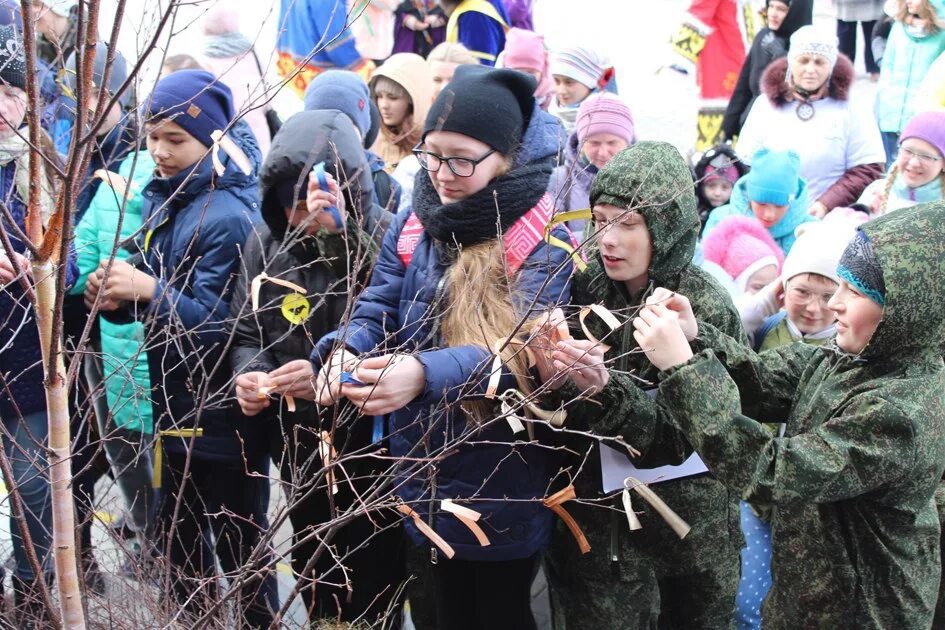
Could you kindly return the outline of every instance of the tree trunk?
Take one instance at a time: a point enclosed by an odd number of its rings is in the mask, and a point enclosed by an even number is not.
[[[73,498],[71,489],[72,477],[70,451],[71,446],[66,375],[60,338],[51,334],[56,298],[56,267],[50,261],[33,263],[33,277],[36,282],[36,314],[45,374],[45,387],[49,428],[49,463],[53,525],[53,547],[60,602],[60,612],[64,627],[71,629],[85,629],[85,623],[83,606],[77,571]],[[56,372],[51,375],[48,370],[50,355],[55,357]]]

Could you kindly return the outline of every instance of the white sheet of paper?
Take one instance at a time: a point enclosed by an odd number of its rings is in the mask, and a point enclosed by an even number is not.
[[[631,463],[629,457],[619,451],[604,444],[600,444],[600,457],[603,492],[607,493],[625,488],[624,482],[627,477],[632,477],[645,484],[652,484],[680,478],[688,477],[708,472],[707,468],[697,453],[693,453],[683,464],[676,466],[668,465],[650,469],[639,469]]]

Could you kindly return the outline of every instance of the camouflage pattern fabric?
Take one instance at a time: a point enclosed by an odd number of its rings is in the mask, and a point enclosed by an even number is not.
[[[945,374],[940,347],[945,333],[943,281],[945,277],[945,203],[936,203],[885,216],[860,227],[871,240],[887,286],[884,316],[866,349],[855,357],[832,345],[822,349],[799,343],[757,355],[709,325],[702,325],[694,347],[699,353],[690,362],[664,375],[659,396],[715,475],[751,501],[772,508],[772,588],[762,610],[766,628],[930,628],[940,583],[940,526],[934,498],[945,467]],[[772,437],[753,417],[787,421],[785,437]]]
[[[597,441],[572,435],[567,438],[569,448],[589,456],[564,465],[573,476],[580,504],[570,503],[568,509],[581,525],[593,549],[582,557],[565,527],[560,523],[553,542],[549,570],[557,621],[569,629],[654,626],[661,617],[678,620],[679,627],[723,628],[731,626],[738,578],[738,553],[743,543],[739,526],[738,496],[709,475],[661,483],[653,487],[662,499],[693,527],[683,541],[642,501],[633,498],[643,529],[631,533],[616,497],[603,495]],[[685,293],[691,300],[698,316],[746,343],[740,320],[727,293],[710,276],[691,264],[699,227],[691,176],[678,150],[665,143],[641,142],[620,153],[599,173],[591,191],[591,201],[634,209],[644,216],[653,243],[648,290],[630,296],[624,284],[611,281],[601,267],[599,256],[594,255],[586,271],[574,277],[572,300],[577,305],[601,303],[624,319],[631,315],[653,287],[662,286]],[[642,453],[632,461],[640,468],[682,463],[693,451],[686,438],[645,390],[658,386],[658,374],[638,348],[629,322],[605,340],[612,347],[606,358],[615,358],[609,384],[590,401],[577,400],[581,393],[570,383],[554,394],[552,404],[567,403],[568,427],[607,438],[620,437]],[[591,330],[601,340],[604,330]]]

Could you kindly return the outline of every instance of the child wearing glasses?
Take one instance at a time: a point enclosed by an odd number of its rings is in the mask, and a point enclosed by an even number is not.
[[[797,342],[823,347],[836,336],[836,314],[826,306],[840,285],[837,267],[847,243],[854,236],[855,228],[853,221],[832,213],[823,222],[807,223],[798,228],[797,240],[785,260],[779,286],[766,288],[761,294],[768,293],[768,300],[759,300],[759,304],[783,302],[783,309],[765,319],[759,328],[742,309],[743,321],[757,351],[773,349]],[[739,628],[759,628],[761,624],[761,605],[771,585],[770,568],[771,549],[768,516],[761,508],[741,501],[741,524],[746,543],[742,553],[742,567],[736,611]]]
[[[536,628],[530,607],[530,585],[552,531],[553,513],[541,504],[556,469],[554,451],[538,444],[549,438],[547,426],[532,426],[536,441],[509,424],[496,403],[486,398],[492,373],[497,372],[497,394],[514,388],[524,393],[534,390],[524,353],[509,345],[500,350],[502,370],[493,370],[494,348],[526,322],[569,299],[571,262],[566,249],[544,242],[542,235],[555,210],[547,188],[557,150],[557,134],[548,132],[550,116],[539,109],[534,98],[535,80],[522,72],[462,65],[431,106],[415,155],[426,172],[417,177],[411,208],[400,211],[386,234],[369,285],[357,300],[349,323],[321,339],[312,353],[319,404],[331,404],[346,397],[366,416],[387,415],[390,454],[395,458],[393,493],[406,519],[408,534],[432,565],[437,628]],[[457,506],[478,512],[482,538],[452,511]],[[566,243],[571,233],[559,225],[550,235]]]
[[[881,215],[891,211],[910,207],[922,203],[942,200],[945,195],[945,158],[945,111],[930,111],[917,114],[906,125],[900,137],[898,156],[886,177],[869,185],[859,200],[861,204],[868,206],[874,215]]]
[[[685,297],[660,288],[633,324],[636,338],[660,373],[658,403],[667,410],[712,472],[729,487],[771,514],[772,584],[763,608],[765,628],[928,628],[933,626],[940,576],[940,526],[934,498],[945,468],[943,338],[941,279],[945,266],[945,240],[942,236],[943,204],[935,203],[881,217],[860,226],[842,254],[836,273],[842,282],[827,306],[837,316],[837,340],[822,349],[798,342],[756,354],[693,315]],[[787,423],[782,437],[767,431],[757,420]]]

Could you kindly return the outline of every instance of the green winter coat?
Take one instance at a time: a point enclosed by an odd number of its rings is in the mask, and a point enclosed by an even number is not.
[[[883,272],[886,289],[884,318],[866,349],[858,356],[847,355],[832,344],[823,348],[797,343],[758,355],[708,325],[701,325],[695,349],[699,353],[688,363],[663,375],[658,399],[667,406],[714,474],[752,501],[772,508],[772,587],[763,609],[766,628],[929,628],[936,603],[940,576],[940,527],[933,498],[945,465],[945,375],[940,344],[945,335],[943,280],[945,276],[945,202],[888,215],[860,227],[869,236]],[[774,437],[752,418],[788,422],[784,438]]]
[[[101,344],[106,400],[116,426],[123,429],[153,433],[152,408],[150,398],[150,380],[146,355],[142,347],[144,340],[143,323],[115,324],[100,316]],[[99,187],[83,217],[75,229],[75,245],[80,276],[70,293],[77,295],[84,293],[89,275],[103,262],[108,260],[114,248],[122,201],[111,186],[104,183]],[[142,193],[154,171],[154,163],[147,150],[128,155],[118,168],[118,174],[130,181],[132,194],[124,205],[124,216],[121,222],[120,243],[132,237],[142,225]],[[119,248],[114,256],[118,260],[126,260],[130,254],[123,248]]]
[[[627,319],[655,287],[666,287],[689,296],[699,319],[710,323],[747,343],[738,314],[727,293],[713,278],[692,263],[700,222],[688,170],[678,151],[666,143],[642,142],[620,153],[599,174],[591,190],[591,203],[633,208],[643,214],[653,244],[648,288],[636,296],[629,294],[624,283],[611,281],[604,271],[596,251],[586,271],[573,280],[572,302],[577,305],[602,303],[622,319]],[[597,500],[598,506],[569,504],[569,508],[588,536],[599,566],[605,571],[615,555],[619,560],[621,574],[637,572],[636,565],[646,565],[653,577],[684,576],[725,565],[731,566],[733,583],[728,613],[734,608],[734,584],[737,580],[737,558],[742,542],[739,526],[738,497],[709,475],[654,484],[654,491],[693,528],[683,541],[641,499],[632,501],[644,528],[630,533],[625,516],[607,508],[616,505],[613,498],[603,497],[597,442],[569,435],[569,446],[580,454],[591,453],[574,482],[579,500]],[[605,339],[612,346],[604,358],[614,360],[608,385],[589,401],[574,400],[581,394],[571,381],[555,394],[553,403],[567,402],[567,427],[610,438],[619,437],[642,453],[632,463],[641,468],[681,464],[694,450],[648,391],[658,386],[658,373],[650,364],[633,337],[630,321]],[[565,574],[580,570],[571,562],[560,569]],[[603,338],[604,330],[594,330],[595,337]],[[609,446],[621,450],[618,444],[604,440]]]

